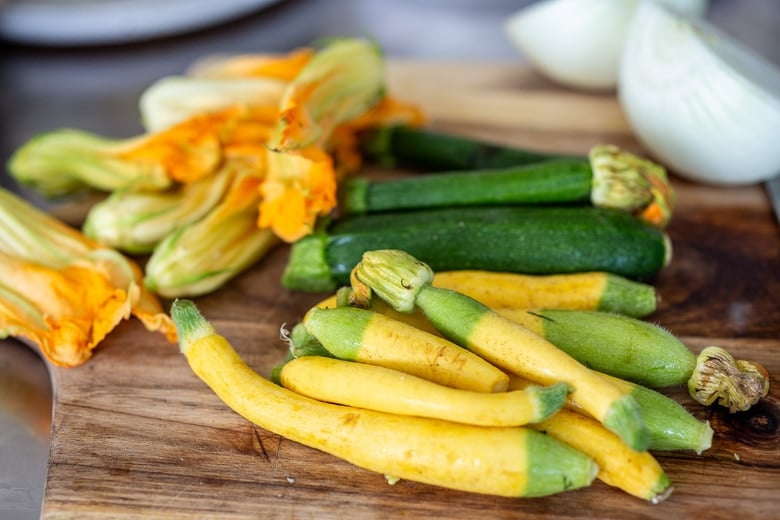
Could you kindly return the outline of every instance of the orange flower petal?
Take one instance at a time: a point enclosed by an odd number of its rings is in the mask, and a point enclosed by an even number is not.
[[[297,153],[287,153],[269,152],[269,166],[266,178],[260,189],[263,199],[260,205],[259,226],[270,228],[282,240],[292,242],[312,232],[318,216],[329,213],[336,205],[336,177],[331,156],[316,148],[308,148]]]
[[[283,55],[259,54],[250,54],[233,56],[223,59],[206,60],[195,66],[192,71],[193,75],[222,78],[263,77],[289,81],[296,77],[300,71],[310,60],[314,53],[313,49],[304,47]]]
[[[212,173],[225,161],[225,147],[231,146],[252,145],[256,146],[267,141],[272,133],[275,122],[276,108],[269,106],[235,106],[222,111],[198,115],[184,121],[170,128],[140,140],[139,144],[120,154],[121,159],[159,165],[164,169],[172,180],[187,183],[198,180]],[[234,154],[241,148],[233,148]]]
[[[141,140],[141,144],[121,154],[120,159],[161,165],[172,179],[181,182],[191,182],[201,178],[212,172],[219,164],[222,158],[221,151],[221,142],[214,128],[222,125],[229,114],[221,113],[193,117],[168,129]]]
[[[0,258],[4,271],[14,271],[14,286],[20,288],[19,295],[34,307],[43,319],[43,323],[31,319],[19,320],[20,314],[7,315],[0,312],[0,330],[12,329],[14,333],[26,337],[38,345],[46,357],[57,365],[74,366],[82,363],[91,357],[91,352],[120,321],[129,317],[133,302],[125,290],[116,287],[100,271],[77,265],[55,269],[16,259],[4,255]]]
[[[5,212],[12,210],[13,219],[5,213],[4,218],[15,223],[2,239],[0,251],[0,336],[11,335],[24,337],[38,345],[44,355],[57,365],[74,366],[84,362],[91,357],[92,351],[121,320],[137,315],[150,330],[160,330],[172,343],[176,341],[175,327],[154,296],[142,287],[142,271],[137,264],[116,251],[105,247],[15,196],[5,196],[1,209]]]

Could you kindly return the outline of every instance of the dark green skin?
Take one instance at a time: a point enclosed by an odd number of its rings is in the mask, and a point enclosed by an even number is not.
[[[346,213],[368,213],[381,211],[454,206],[517,204],[588,203],[592,186],[592,170],[586,161],[560,160],[509,168],[445,172],[395,180],[371,181],[365,178],[350,179],[345,185],[341,208]]]
[[[544,161],[573,158],[568,156],[544,153],[490,143],[474,139],[423,129],[398,126],[385,128],[372,134],[362,142],[362,150],[364,155],[380,163],[390,165],[399,165],[436,171],[515,167]]]
[[[336,227],[327,240],[326,258],[334,277],[346,284],[350,270],[359,262],[363,252],[378,249],[400,249],[428,264],[435,271],[462,269],[475,269],[540,274],[605,271],[636,279],[650,279],[665,265],[667,255],[664,233],[622,212],[589,207],[555,208],[469,208],[435,210],[363,217]]]

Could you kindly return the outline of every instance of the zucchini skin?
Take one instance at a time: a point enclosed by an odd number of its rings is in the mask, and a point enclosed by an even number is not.
[[[341,208],[346,213],[368,213],[380,211],[453,206],[513,204],[545,204],[578,202],[585,203],[590,201],[593,174],[590,166],[586,161],[551,161],[518,167],[434,173],[411,178],[372,182],[365,178],[354,178],[346,181]]]
[[[666,451],[692,450],[699,454],[710,448],[712,443],[713,431],[708,421],[701,421],[697,419],[681,404],[663,394],[641,385],[635,384],[631,392],[632,397],[639,403],[643,418],[650,434],[650,443],[649,448],[653,450]]]
[[[364,252],[379,249],[400,249],[428,264],[435,271],[474,269],[539,274],[604,271],[639,280],[649,280],[669,262],[671,248],[669,240],[664,233],[623,212],[586,206],[541,208],[540,207],[473,207],[412,211],[360,216],[337,223],[327,235],[311,235],[295,243],[281,283],[288,289],[323,291],[348,283],[351,270],[361,259]]]
[[[382,164],[395,165],[403,165],[437,171],[513,167],[551,160],[574,158],[566,155],[545,153],[491,143],[471,138],[427,129],[398,126],[384,128],[372,134],[362,142],[362,151],[364,155]]]
[[[676,337],[665,329],[652,323],[618,314],[597,311],[546,309],[530,312],[538,317],[542,329],[540,333],[551,342],[582,363],[597,371],[652,388],[661,388],[686,384],[690,378],[696,365],[696,356]]]

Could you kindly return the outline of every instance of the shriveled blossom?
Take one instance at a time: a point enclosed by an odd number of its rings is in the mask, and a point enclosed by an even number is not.
[[[139,163],[155,164],[164,168],[171,180],[182,183],[191,183],[213,173],[223,164],[227,150],[231,148],[252,146],[252,154],[263,154],[262,143],[270,137],[275,121],[275,111],[268,105],[236,105],[217,111],[195,115],[161,132],[150,134],[137,145],[120,154],[119,158]]]
[[[38,346],[45,357],[56,365],[71,367],[86,362],[100,342],[123,320],[133,316],[140,320],[148,330],[162,332],[171,343],[176,341],[176,330],[170,317],[165,313],[156,297],[143,288],[140,268],[132,261],[115,251],[85,237],[76,230],[53,218],[9,191],[0,189],[0,336],[20,337]]]
[[[88,212],[82,228],[85,235],[110,247],[133,254],[150,253],[161,240],[178,229],[202,218],[222,200],[234,175],[232,168],[223,167],[214,174],[187,184],[182,184],[173,189],[162,192],[141,192],[129,190],[119,190],[93,205]]]
[[[259,226],[271,228],[285,242],[293,242],[312,232],[318,218],[327,214],[336,207],[338,182],[346,176],[358,170],[362,162],[358,144],[358,135],[365,130],[393,124],[418,125],[424,121],[422,113],[414,106],[401,103],[388,97],[383,97],[379,102],[366,112],[334,129],[327,146],[328,152],[314,146],[288,152],[269,152],[267,175],[261,187],[262,201],[260,207]]]
[[[314,52],[311,48],[301,48],[286,54],[248,54],[205,59],[198,62],[188,74],[163,77],[145,89],[139,101],[142,122],[148,132],[160,131],[197,115],[221,111],[236,106],[262,107],[268,109],[269,120],[275,119],[281,99],[288,84],[309,61]]]

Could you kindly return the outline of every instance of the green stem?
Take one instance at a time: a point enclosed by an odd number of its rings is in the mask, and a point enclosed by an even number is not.
[[[631,395],[639,405],[643,420],[650,434],[649,449],[663,451],[692,450],[699,454],[711,447],[713,435],[713,431],[708,422],[698,420],[679,403],[663,394],[640,385],[632,384]]]
[[[617,313],[633,317],[645,317],[656,311],[658,302],[658,296],[654,285],[635,281],[608,272],[604,290],[598,304],[598,311]]]

